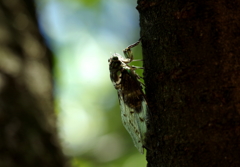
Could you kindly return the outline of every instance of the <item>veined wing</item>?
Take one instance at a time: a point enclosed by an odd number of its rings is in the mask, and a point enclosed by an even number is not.
[[[142,153],[144,152],[143,146],[144,144],[144,136],[147,130],[146,126],[147,114],[147,104],[145,98],[145,96],[142,90],[141,82],[138,79],[139,77],[131,67],[122,70],[121,81],[121,89],[118,90],[118,93],[121,110],[122,121],[125,127],[131,136],[134,142],[135,147]]]

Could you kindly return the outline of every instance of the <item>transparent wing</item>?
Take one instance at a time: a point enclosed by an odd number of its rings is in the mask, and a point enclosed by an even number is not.
[[[136,114],[134,110],[125,105],[124,100],[123,101],[122,96],[118,95],[120,96],[119,99],[121,111],[121,114],[122,122],[124,126],[132,138],[133,141],[135,146],[139,151],[139,152],[143,154],[144,153],[143,144],[144,140],[142,136],[143,136],[141,131],[142,131],[139,127],[139,126],[138,122],[136,118]]]
[[[147,130],[146,126],[147,112],[147,105],[141,84],[138,80],[138,77],[133,70],[123,70],[122,72],[122,76],[121,89],[118,90],[119,101],[121,110],[122,121],[125,127],[131,136],[133,140],[135,146],[139,151],[140,153],[144,153],[143,144],[144,146],[144,137]]]

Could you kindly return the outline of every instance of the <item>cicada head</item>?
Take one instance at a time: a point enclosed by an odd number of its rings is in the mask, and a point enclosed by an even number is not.
[[[122,66],[121,55],[120,55],[116,53],[112,55],[112,57],[108,60],[109,64],[110,76],[110,78],[115,88],[118,89],[121,87],[121,72],[123,67]]]

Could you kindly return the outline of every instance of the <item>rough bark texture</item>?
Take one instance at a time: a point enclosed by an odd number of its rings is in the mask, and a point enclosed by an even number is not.
[[[148,167],[181,167],[185,166],[196,167],[240,167],[240,161],[240,80],[240,2],[237,0],[228,1],[222,0],[182,1],[176,0],[172,1],[150,0],[138,0],[138,4],[137,8],[140,14],[140,21],[145,72],[146,94],[151,111],[147,144],[148,151],[147,155]]]
[[[60,167],[65,166],[65,160],[58,143],[56,135],[55,123],[53,107],[51,70],[52,66],[50,53],[44,44],[43,40],[38,30],[36,19],[35,8],[32,0],[4,0],[0,2],[0,128],[0,167],[34,167],[38,166],[45,167]]]

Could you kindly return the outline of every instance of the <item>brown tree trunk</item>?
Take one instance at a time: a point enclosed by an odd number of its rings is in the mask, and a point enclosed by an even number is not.
[[[0,2],[0,128],[0,167],[34,167],[38,166],[45,167],[61,167],[65,166],[65,159],[61,151],[57,138],[55,126],[55,121],[53,108],[52,87],[52,76],[51,72],[52,66],[52,56],[45,45],[39,32],[36,20],[35,8],[32,0],[5,0]]]
[[[147,143],[148,153],[147,152],[148,167],[181,167],[185,166],[194,167],[240,167],[240,78],[239,74],[240,70],[240,2],[237,0],[228,1],[222,0],[206,0],[189,2],[187,1],[138,0],[138,4],[137,8],[140,14],[140,20],[144,61],[145,73],[146,94],[150,109],[149,127]]]

